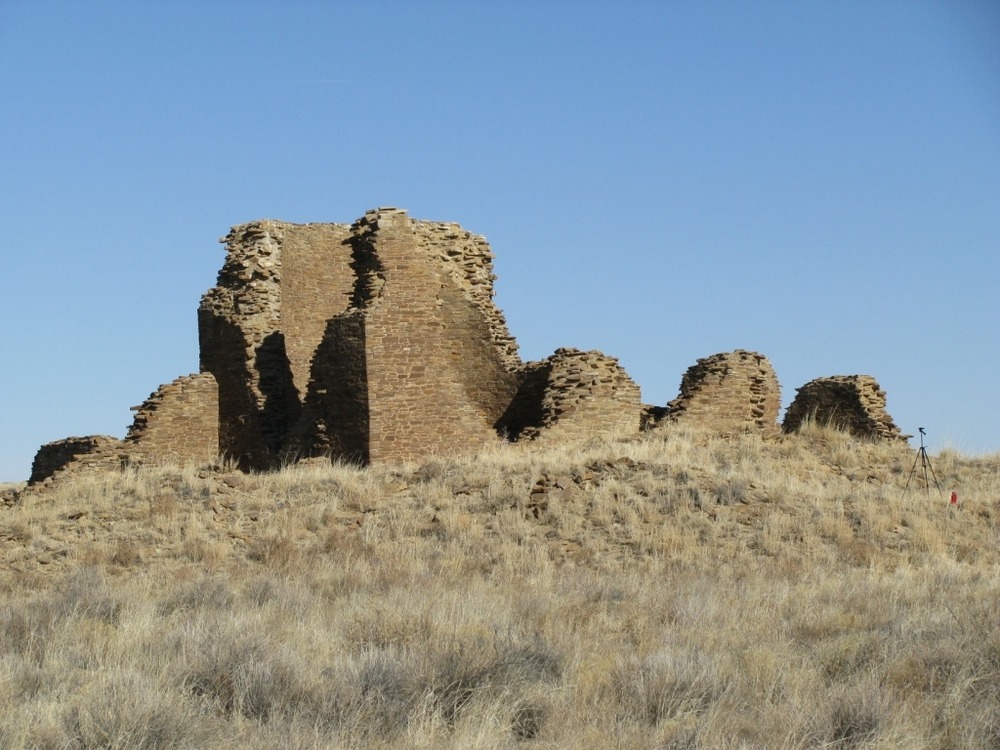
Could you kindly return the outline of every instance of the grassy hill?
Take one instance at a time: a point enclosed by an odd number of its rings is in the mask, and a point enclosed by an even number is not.
[[[39,748],[1000,748],[1000,455],[973,459],[948,451],[930,456],[944,492],[925,487],[920,469],[904,492],[916,455],[905,446],[867,443],[812,425],[797,435],[766,441],[750,436],[731,440],[675,427],[631,438],[561,447],[508,445],[473,457],[394,467],[299,466],[268,475],[161,469],[64,482],[43,493],[7,491],[0,520],[0,747]],[[957,508],[946,503],[951,489],[960,492]]]

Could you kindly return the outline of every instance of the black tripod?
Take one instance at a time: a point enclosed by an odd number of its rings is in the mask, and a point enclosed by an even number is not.
[[[916,471],[918,462],[921,466],[927,494],[929,497],[929,487],[928,470],[933,479],[938,490],[940,492],[941,488],[924,445],[924,438],[925,432],[924,428],[919,427],[920,441],[920,446],[912,468],[909,474],[906,485],[904,489],[904,494],[907,492],[911,481]]]

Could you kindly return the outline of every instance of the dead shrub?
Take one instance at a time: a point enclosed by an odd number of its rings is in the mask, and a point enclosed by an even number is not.
[[[64,711],[62,723],[65,733],[65,747],[75,750],[97,750],[141,748],[151,750],[179,750],[202,747],[207,736],[202,716],[181,696],[171,693],[145,675],[130,671],[125,671],[102,676]]]
[[[286,535],[279,534],[255,539],[250,545],[246,553],[248,559],[277,569],[287,569],[296,567],[302,556],[302,552],[294,540]]]
[[[216,707],[225,715],[237,714],[254,720],[267,721],[273,714],[286,713],[300,696],[301,681],[291,658],[279,644],[260,635],[236,630],[235,625],[216,629],[203,629],[185,646],[194,653],[183,669],[181,681],[186,691]]]

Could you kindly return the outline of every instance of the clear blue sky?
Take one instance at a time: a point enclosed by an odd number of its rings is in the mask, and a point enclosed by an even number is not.
[[[989,0],[662,2],[59,2],[7,0],[0,7],[0,206],[3,318],[0,340],[0,480],[25,480],[38,445],[70,435],[125,434],[131,413],[158,385],[198,369],[196,307],[224,260],[219,238],[231,225],[259,218],[349,222],[378,204],[405,207],[415,218],[455,221],[489,239],[497,256],[497,298],[526,359],[540,359],[561,346],[597,348],[620,358],[651,404],[675,397],[683,371],[698,358],[740,347],[760,351],[776,366],[786,405],[804,382],[823,375],[871,373],[888,392],[888,410],[907,433],[926,427],[929,447],[988,454],[1000,450],[1000,3]]]

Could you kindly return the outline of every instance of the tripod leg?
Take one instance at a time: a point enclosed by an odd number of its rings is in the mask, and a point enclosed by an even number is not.
[[[941,492],[941,486],[935,473],[932,465],[928,456],[927,458],[926,456],[927,466],[930,470],[931,475],[934,479],[935,485],[938,491]],[[929,489],[929,483],[928,485],[928,491]]]
[[[906,484],[904,488],[904,495],[908,490],[910,484],[916,470],[917,464],[920,458],[919,452],[915,457],[914,462],[909,473],[908,478]]]

